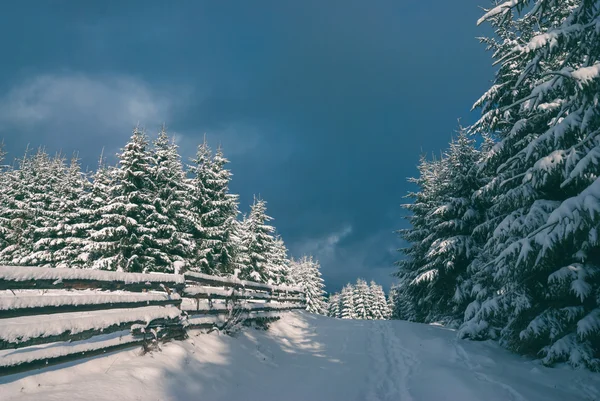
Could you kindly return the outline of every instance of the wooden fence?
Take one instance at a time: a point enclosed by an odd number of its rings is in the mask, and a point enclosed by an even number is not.
[[[34,369],[140,345],[146,349],[158,343],[174,339],[184,339],[191,329],[222,328],[229,324],[276,318],[283,312],[306,307],[303,294],[298,288],[271,285],[229,278],[218,277],[189,272],[184,275],[128,273],[75,269],[0,266],[0,376]]]

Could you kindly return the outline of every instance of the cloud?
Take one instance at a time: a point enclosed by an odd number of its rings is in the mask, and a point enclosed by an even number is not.
[[[32,127],[50,123],[71,122],[86,118],[91,123],[113,126],[136,124],[138,120],[156,122],[169,115],[172,104],[169,98],[154,92],[145,82],[126,76],[116,76],[95,78],[82,74],[73,75],[42,75],[26,81],[10,90],[8,94],[2,98],[0,117],[3,121],[19,126]]]
[[[352,225],[346,225],[341,229],[318,238],[314,238],[302,241],[296,246],[293,248],[297,249],[300,254],[307,254],[315,257],[323,264],[335,259],[337,248],[341,240],[352,234]]]
[[[362,278],[368,281],[373,280],[387,288],[396,280],[390,275],[397,270],[393,263],[401,257],[398,252],[399,242],[391,230],[381,230],[367,237],[349,238],[353,231],[352,226],[346,224],[343,228],[320,237],[301,241],[290,245],[291,252],[312,255],[321,263],[321,269],[328,291],[339,291],[343,285],[349,282],[355,282],[357,278]]]
[[[175,133],[175,140],[180,149],[182,156],[186,159],[194,155],[196,150],[197,145],[201,143],[205,134],[208,143],[214,151],[217,147],[221,146],[227,159],[235,159],[237,156],[247,154],[258,149],[261,144],[262,137],[256,128],[240,123],[229,123],[223,127],[210,129],[200,130],[187,130]]]
[[[99,148],[106,147],[107,151],[117,150],[124,144],[136,124],[147,127],[150,132],[156,131],[161,123],[172,121],[178,108],[181,108],[186,94],[177,88],[154,88],[142,80],[127,75],[110,75],[96,76],[77,73],[73,74],[43,74],[24,81],[13,87],[6,93],[0,97],[0,136],[7,136],[7,141],[17,132],[20,138],[18,145],[21,146],[24,138],[33,146],[43,145],[50,148],[67,149],[71,147],[84,153],[91,151],[99,154]]]

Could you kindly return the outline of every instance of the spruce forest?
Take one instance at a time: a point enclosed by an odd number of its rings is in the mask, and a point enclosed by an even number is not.
[[[101,156],[96,172],[82,172],[77,157],[67,161],[61,154],[51,157],[42,149],[27,153],[12,166],[4,165],[0,177],[0,265],[81,268],[128,272],[182,273],[187,270],[224,277],[230,276],[274,285],[291,284],[305,288],[310,297],[306,308],[313,313],[324,313],[324,286],[318,262],[306,256],[297,261],[289,259],[287,249],[281,237],[269,223],[272,219],[267,213],[265,201],[256,197],[248,214],[240,218],[237,196],[229,192],[230,172],[225,168],[228,162],[220,148],[213,154],[206,141],[198,146],[196,155],[185,168],[178,153],[177,146],[163,129],[150,145],[147,134],[136,128],[119,155],[117,165],[109,167]]]
[[[456,328],[461,337],[476,340],[494,339],[510,350],[542,360],[549,365],[564,361],[574,366],[600,370],[600,177],[600,6],[597,0],[561,0],[515,1],[503,2],[488,11],[477,23],[490,23],[496,34],[480,39],[491,53],[497,71],[491,87],[472,107],[481,111],[481,118],[467,129],[460,126],[448,150],[439,158],[422,158],[419,165],[419,176],[411,180],[418,189],[408,195],[412,203],[405,205],[411,227],[399,232],[407,246],[401,250],[405,257],[398,262],[398,284],[392,288],[395,318],[428,323],[438,322]]]

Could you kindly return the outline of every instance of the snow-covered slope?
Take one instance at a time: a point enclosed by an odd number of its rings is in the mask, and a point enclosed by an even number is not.
[[[387,400],[441,401],[445,400],[472,401],[541,400],[580,401],[600,399],[600,375],[566,368],[549,369],[505,351],[491,343],[477,343],[457,340],[454,332],[439,327],[396,321],[355,321],[331,319],[302,312],[290,312],[267,331],[246,330],[234,338],[216,333],[193,336],[188,340],[164,345],[162,351],[139,357],[139,351],[119,352],[62,368],[53,367],[34,375],[22,374],[0,378],[0,400],[164,400],[285,401],[308,400],[314,401]]]

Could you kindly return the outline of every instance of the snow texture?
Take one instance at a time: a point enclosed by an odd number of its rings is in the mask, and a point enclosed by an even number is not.
[[[287,286],[283,285],[272,285],[250,281],[238,279],[234,277],[219,277],[205,274],[201,273],[191,272],[186,272],[186,276],[203,280],[209,280],[213,282],[217,282],[225,286],[239,286],[243,287],[250,286],[258,287],[262,288],[267,291],[294,292],[302,292],[302,289],[298,287]]]
[[[68,331],[73,335],[88,330],[102,330],[114,325],[137,321],[143,321],[147,323],[160,318],[174,319],[180,317],[180,310],[176,307],[170,306],[152,306],[130,309],[103,310],[90,312],[80,312],[45,315],[30,316],[14,318],[2,319],[0,327],[0,340],[12,343],[24,342],[33,338],[48,337],[62,334]]]
[[[126,330],[117,332],[95,336],[91,339],[67,343],[61,342],[46,344],[15,350],[0,350],[0,367],[9,367],[33,361],[55,358],[81,352],[87,352],[133,342],[139,341],[139,337],[137,338],[132,335],[129,330]]]
[[[176,300],[180,299],[178,294],[169,294],[162,292],[153,292],[137,293],[122,291],[114,291],[110,292],[90,290],[76,291],[52,290],[42,292],[38,290],[21,290],[13,292],[7,291],[0,291],[0,310],[24,309],[28,308],[45,307],[73,306],[103,304],[116,303],[141,303],[151,301],[161,301]]]
[[[184,291],[185,295],[193,296],[198,295],[207,295],[218,296],[229,297],[233,296],[236,292],[233,288],[224,289],[226,288],[220,288],[201,286],[187,286]],[[271,296],[268,294],[260,294],[267,298]]]
[[[505,2],[498,5],[485,13],[482,17],[477,20],[477,26],[489,19],[503,13],[510,11],[510,9],[514,7],[524,0],[509,0]]]
[[[115,272],[98,270],[61,268],[0,266],[0,280],[15,281],[42,280],[90,280],[112,282],[116,281],[128,284],[152,282],[182,284],[184,283],[184,277],[180,275],[155,273],[150,274],[136,273]]]
[[[463,401],[537,401],[592,400],[600,398],[600,376],[583,370],[577,371],[560,367],[552,369],[514,355],[489,342],[458,341],[454,332],[440,327],[399,321],[363,321],[334,319],[293,311],[271,325],[269,331],[245,330],[234,338],[217,332],[191,336],[188,340],[172,342],[161,346],[162,351],[140,356],[139,350],[117,352],[62,368],[54,367],[37,372],[0,377],[0,401],[64,400],[75,401],[93,399],[97,401],[161,400],[165,401],[194,400],[227,401],[235,400],[258,401],[284,400],[289,401],[323,400],[410,401],[458,400]]]

